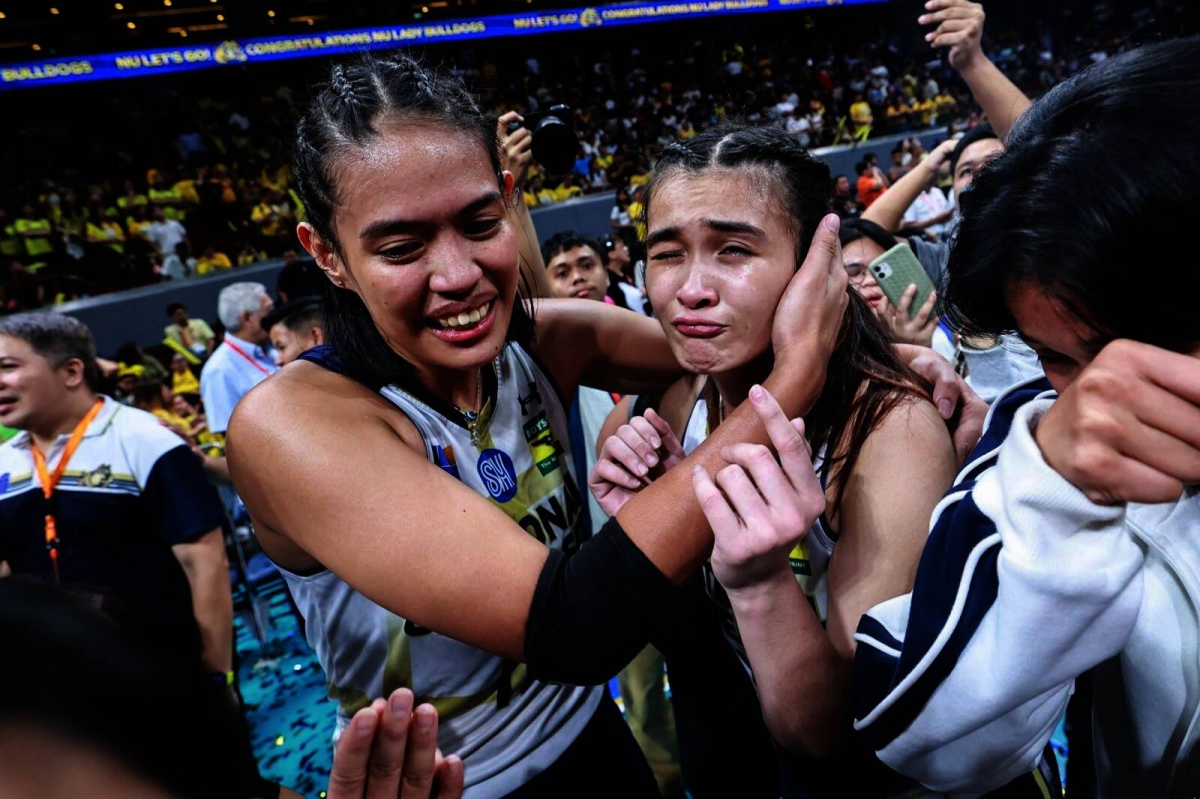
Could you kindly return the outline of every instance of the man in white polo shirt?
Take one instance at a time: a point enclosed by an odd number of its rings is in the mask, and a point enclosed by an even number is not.
[[[124,633],[176,665],[179,680],[211,685],[213,700],[228,699],[228,737],[240,742],[239,756],[224,765],[238,785],[229,796],[275,796],[279,788],[261,782],[233,700],[231,593],[222,527],[224,516],[215,492],[185,442],[148,413],[125,406],[98,392],[100,377],[92,335],[79,320],[49,311],[0,317],[0,423],[22,431],[0,448],[0,562],[6,562],[14,576],[57,584],[113,620]]]

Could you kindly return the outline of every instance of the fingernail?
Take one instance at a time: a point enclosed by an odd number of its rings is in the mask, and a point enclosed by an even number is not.
[[[924,39],[928,42],[933,40],[935,34],[931,33],[926,35],[925,35]]]
[[[661,440],[657,437],[652,437],[650,444],[655,448],[661,448],[662,444]]]
[[[652,467],[658,464],[658,457],[653,453],[649,453],[646,458],[647,464]]]
[[[697,464],[693,468],[693,475],[697,476],[701,474],[707,474],[702,466]]]
[[[361,738],[369,737],[373,732],[375,716],[371,714],[361,714],[355,716],[352,723],[355,735]]]
[[[949,399],[944,398],[936,400],[936,403],[940,413],[944,419],[948,419],[952,416],[953,410],[953,406]]]
[[[648,470],[647,466],[643,463],[639,462],[636,465],[636,470],[639,475],[643,475],[647,474]]]
[[[759,385],[754,385],[750,391],[750,396],[753,402],[760,403],[765,401],[766,395],[765,390]]]
[[[840,227],[840,218],[835,214],[828,214],[822,221],[822,225],[827,229],[831,231],[838,231]]]
[[[926,15],[923,15],[918,18],[918,23],[921,24],[925,24],[927,17]]]
[[[416,727],[419,732],[426,733],[430,731],[434,722],[434,712],[432,706],[424,705],[416,709]]]
[[[390,702],[390,711],[395,719],[407,718],[412,708],[413,697],[411,693],[407,691],[393,693]]]
[[[462,771],[463,767],[461,760],[456,757],[448,758],[446,767],[449,775],[450,776],[456,779],[459,777]]]

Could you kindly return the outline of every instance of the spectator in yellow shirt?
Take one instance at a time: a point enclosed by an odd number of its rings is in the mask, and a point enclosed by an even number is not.
[[[198,398],[200,392],[200,386],[199,381],[191,369],[186,358],[182,354],[176,353],[173,358],[171,364],[172,390],[176,395],[191,395]]]
[[[215,335],[211,328],[204,320],[190,318],[187,307],[178,302],[167,305],[166,313],[172,323],[165,328],[164,332],[167,339],[173,340],[176,344],[200,357],[206,357],[211,354],[215,346]]]
[[[36,211],[33,205],[28,204],[23,207],[23,216],[14,222],[14,229],[17,235],[23,239],[26,253],[31,259],[39,259],[50,255],[54,249],[52,237],[53,233],[53,228],[49,219]]]
[[[529,191],[535,196],[538,205],[545,205],[554,203],[556,199],[555,193],[552,190],[545,188],[541,176],[535,176],[530,180],[529,187]]]
[[[10,258],[17,258],[24,255],[25,250],[22,241],[15,230],[15,224],[9,217],[7,212],[0,207],[0,255]]]
[[[144,193],[138,193],[135,188],[132,180],[125,180],[123,186],[124,194],[116,199],[118,208],[129,213],[135,207],[148,205],[149,201],[147,197]]]
[[[861,92],[856,94],[855,101],[850,108],[850,116],[853,128],[853,138],[857,141],[864,141],[869,137],[873,123],[873,111]]]
[[[196,265],[196,274],[203,275],[232,268],[232,263],[227,255],[221,252],[216,251],[214,247],[209,244],[204,250]]]
[[[104,245],[120,255],[124,253],[125,232],[115,220],[101,217],[94,206],[88,209],[86,225],[86,239],[89,244]]]
[[[563,201],[571,198],[583,196],[583,190],[575,182],[575,176],[572,174],[568,174],[553,192],[556,201]]]
[[[642,218],[643,217],[645,188],[645,184],[639,184],[631,187],[632,199],[628,206],[627,210],[635,228],[639,241],[644,243],[646,239],[646,226]]]
[[[934,101],[930,99],[926,99],[918,102],[914,101],[914,109],[915,115],[921,126],[926,127],[931,126],[936,108]]]

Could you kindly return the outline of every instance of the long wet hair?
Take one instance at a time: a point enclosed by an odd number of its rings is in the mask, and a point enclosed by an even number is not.
[[[829,513],[835,515],[843,500],[847,480],[867,439],[886,416],[906,398],[925,396],[921,381],[896,355],[891,339],[867,304],[848,286],[849,302],[829,364],[822,394],[806,418],[806,435],[815,453],[825,447],[822,482],[835,490]],[[828,212],[834,184],[828,168],[781,129],[726,124],[665,148],[656,164],[646,195],[641,223],[646,224],[656,191],[665,182],[677,176],[697,177],[710,170],[735,170],[763,180],[763,187],[773,195],[796,242],[796,269],[802,264],[819,223]],[[711,428],[716,426],[716,395],[711,380],[706,388]]]
[[[408,121],[438,125],[470,135],[486,153],[501,192],[504,186],[495,119],[485,116],[460,80],[439,69],[429,68],[405,54],[393,53],[380,56],[365,54],[352,61],[333,64],[327,81],[316,86],[309,107],[297,126],[294,160],[299,192],[311,225],[339,258],[345,256],[336,235],[335,216],[341,197],[335,174],[338,159],[353,150],[371,147],[385,122]],[[385,384],[401,381],[411,374],[412,367],[389,346],[359,295],[325,280],[322,285],[327,342],[351,374],[367,383]],[[513,308],[506,339],[529,347],[533,338],[533,322],[519,297]],[[522,292],[528,297],[528,286],[521,285]]]

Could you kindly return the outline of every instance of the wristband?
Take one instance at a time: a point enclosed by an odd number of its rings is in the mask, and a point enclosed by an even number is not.
[[[215,686],[223,687],[232,686],[235,680],[235,672],[231,670],[226,672],[210,672],[208,675],[209,681]]]

